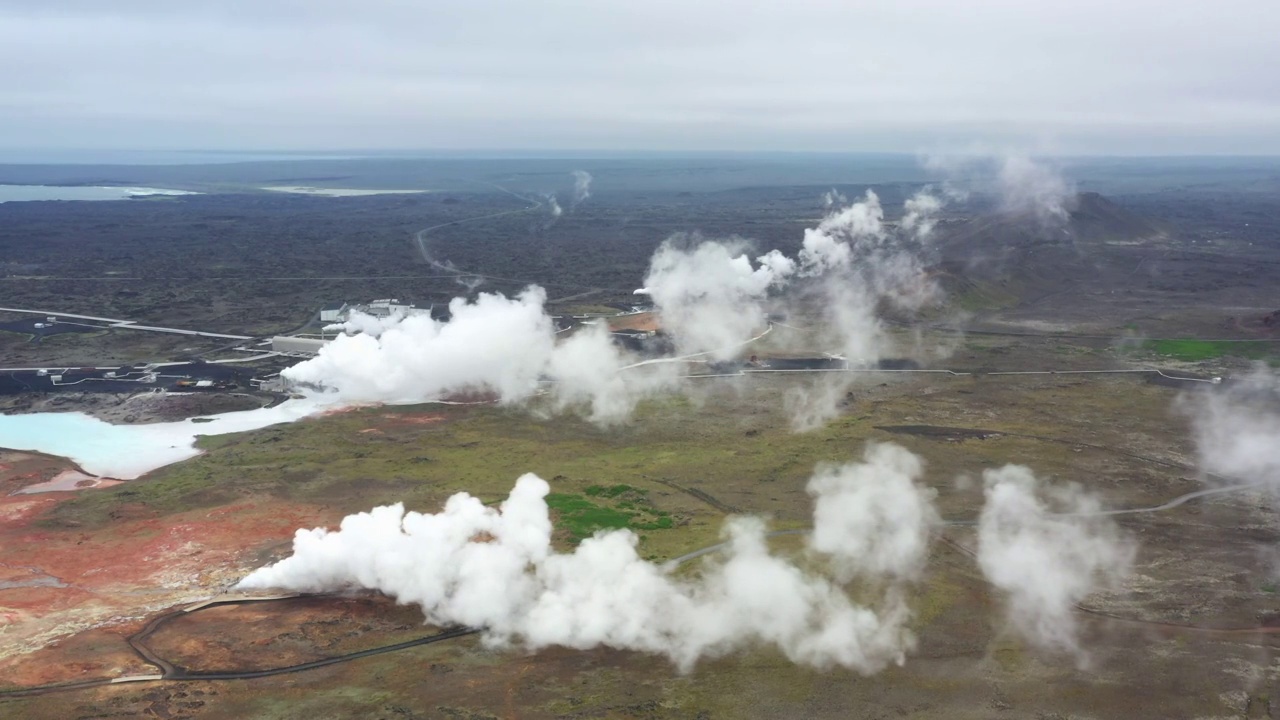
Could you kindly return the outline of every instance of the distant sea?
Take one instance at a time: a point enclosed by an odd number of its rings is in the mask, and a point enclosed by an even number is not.
[[[197,194],[185,191],[146,187],[73,186],[17,185],[0,184],[0,203],[22,201],[61,200],[95,201],[112,200],[121,200],[137,197],[156,195],[180,195]]]
[[[348,153],[309,153],[210,151],[145,151],[123,150],[78,150],[74,149],[56,150],[0,148],[0,165],[195,165],[271,161],[354,159],[362,156]]]

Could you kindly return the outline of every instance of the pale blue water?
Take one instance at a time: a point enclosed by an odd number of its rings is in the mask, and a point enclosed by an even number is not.
[[[69,458],[90,474],[123,479],[131,479],[157,468],[199,455],[194,445],[197,435],[215,435],[246,431],[297,420],[325,409],[329,405],[317,398],[291,400],[271,408],[211,415],[212,422],[195,423],[190,420],[142,425],[114,425],[81,413],[45,413],[0,415],[0,447],[17,450],[28,450]]]
[[[10,185],[0,184],[0,202],[56,200],[99,201],[128,199],[132,197],[154,195],[180,195],[195,194],[184,191],[157,188],[139,187],[54,186],[32,185]]]

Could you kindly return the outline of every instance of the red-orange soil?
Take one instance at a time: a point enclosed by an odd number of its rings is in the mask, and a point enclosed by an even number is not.
[[[146,644],[161,657],[181,668],[196,672],[260,670],[284,667],[420,638],[438,632],[438,628],[424,626],[422,613],[415,607],[397,605],[389,598],[374,595],[355,597],[304,597],[261,603],[213,606],[177,616],[164,624],[146,640]]]
[[[0,449],[0,497],[10,495],[22,489],[52,480],[63,472],[80,470],[75,464],[65,459],[31,452]]]
[[[651,312],[646,312],[618,317],[609,318],[609,327],[611,331],[630,330],[653,332],[660,329],[657,316]]]
[[[15,682],[42,682],[81,679],[83,674],[121,665],[113,644],[119,633],[138,619],[177,605],[205,599],[229,587],[260,561],[257,550],[287,544],[297,528],[336,523],[339,517],[316,507],[259,500],[161,517],[131,516],[125,507],[120,519],[105,527],[90,531],[42,527],[38,522],[45,512],[72,493],[49,493],[0,497],[0,635],[0,676]],[[112,648],[102,660],[84,660],[83,645],[96,637],[107,638],[100,645]]]

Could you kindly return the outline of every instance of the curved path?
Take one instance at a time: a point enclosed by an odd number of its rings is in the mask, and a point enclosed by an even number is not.
[[[468,271],[458,268],[448,261],[439,261],[432,256],[427,248],[426,236],[433,231],[450,226],[536,211],[543,207],[544,203],[538,199],[522,195],[494,183],[483,183],[525,202],[530,203],[527,207],[456,220],[431,226],[418,231],[414,235],[414,241],[423,260],[433,268],[445,274],[439,277],[451,277],[460,281],[466,278],[480,278],[497,281],[539,285],[543,287],[555,287],[579,289],[589,293],[601,291],[603,288],[570,283],[553,283],[500,276]]]
[[[180,610],[173,611],[152,619],[143,629],[127,638],[128,644],[144,661],[159,668],[160,674],[104,678],[0,691],[0,699],[37,696],[57,692],[79,690],[123,683],[165,681],[214,681],[264,678],[314,669],[480,633],[480,629],[467,627],[449,628],[434,634],[398,643],[352,652],[308,662],[260,670],[207,672],[190,670],[176,665],[159,655],[147,645],[146,640],[166,624],[179,617],[217,606],[254,604],[290,600],[305,595],[283,595],[273,597],[214,599]]]

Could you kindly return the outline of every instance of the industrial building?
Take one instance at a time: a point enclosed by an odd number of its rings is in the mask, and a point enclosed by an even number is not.
[[[331,338],[291,336],[274,336],[271,341],[271,348],[273,352],[293,354],[316,355],[324,345],[330,342]]]
[[[403,304],[397,299],[392,298],[374,300],[364,304],[330,303],[321,308],[319,318],[321,322],[330,323],[341,323],[347,320],[352,312],[357,312],[377,318],[385,318],[395,316],[406,317],[416,315],[431,315],[433,305],[423,309],[411,304]]]
[[[351,306],[344,302],[328,303],[319,311],[319,320],[326,323],[343,322]]]

